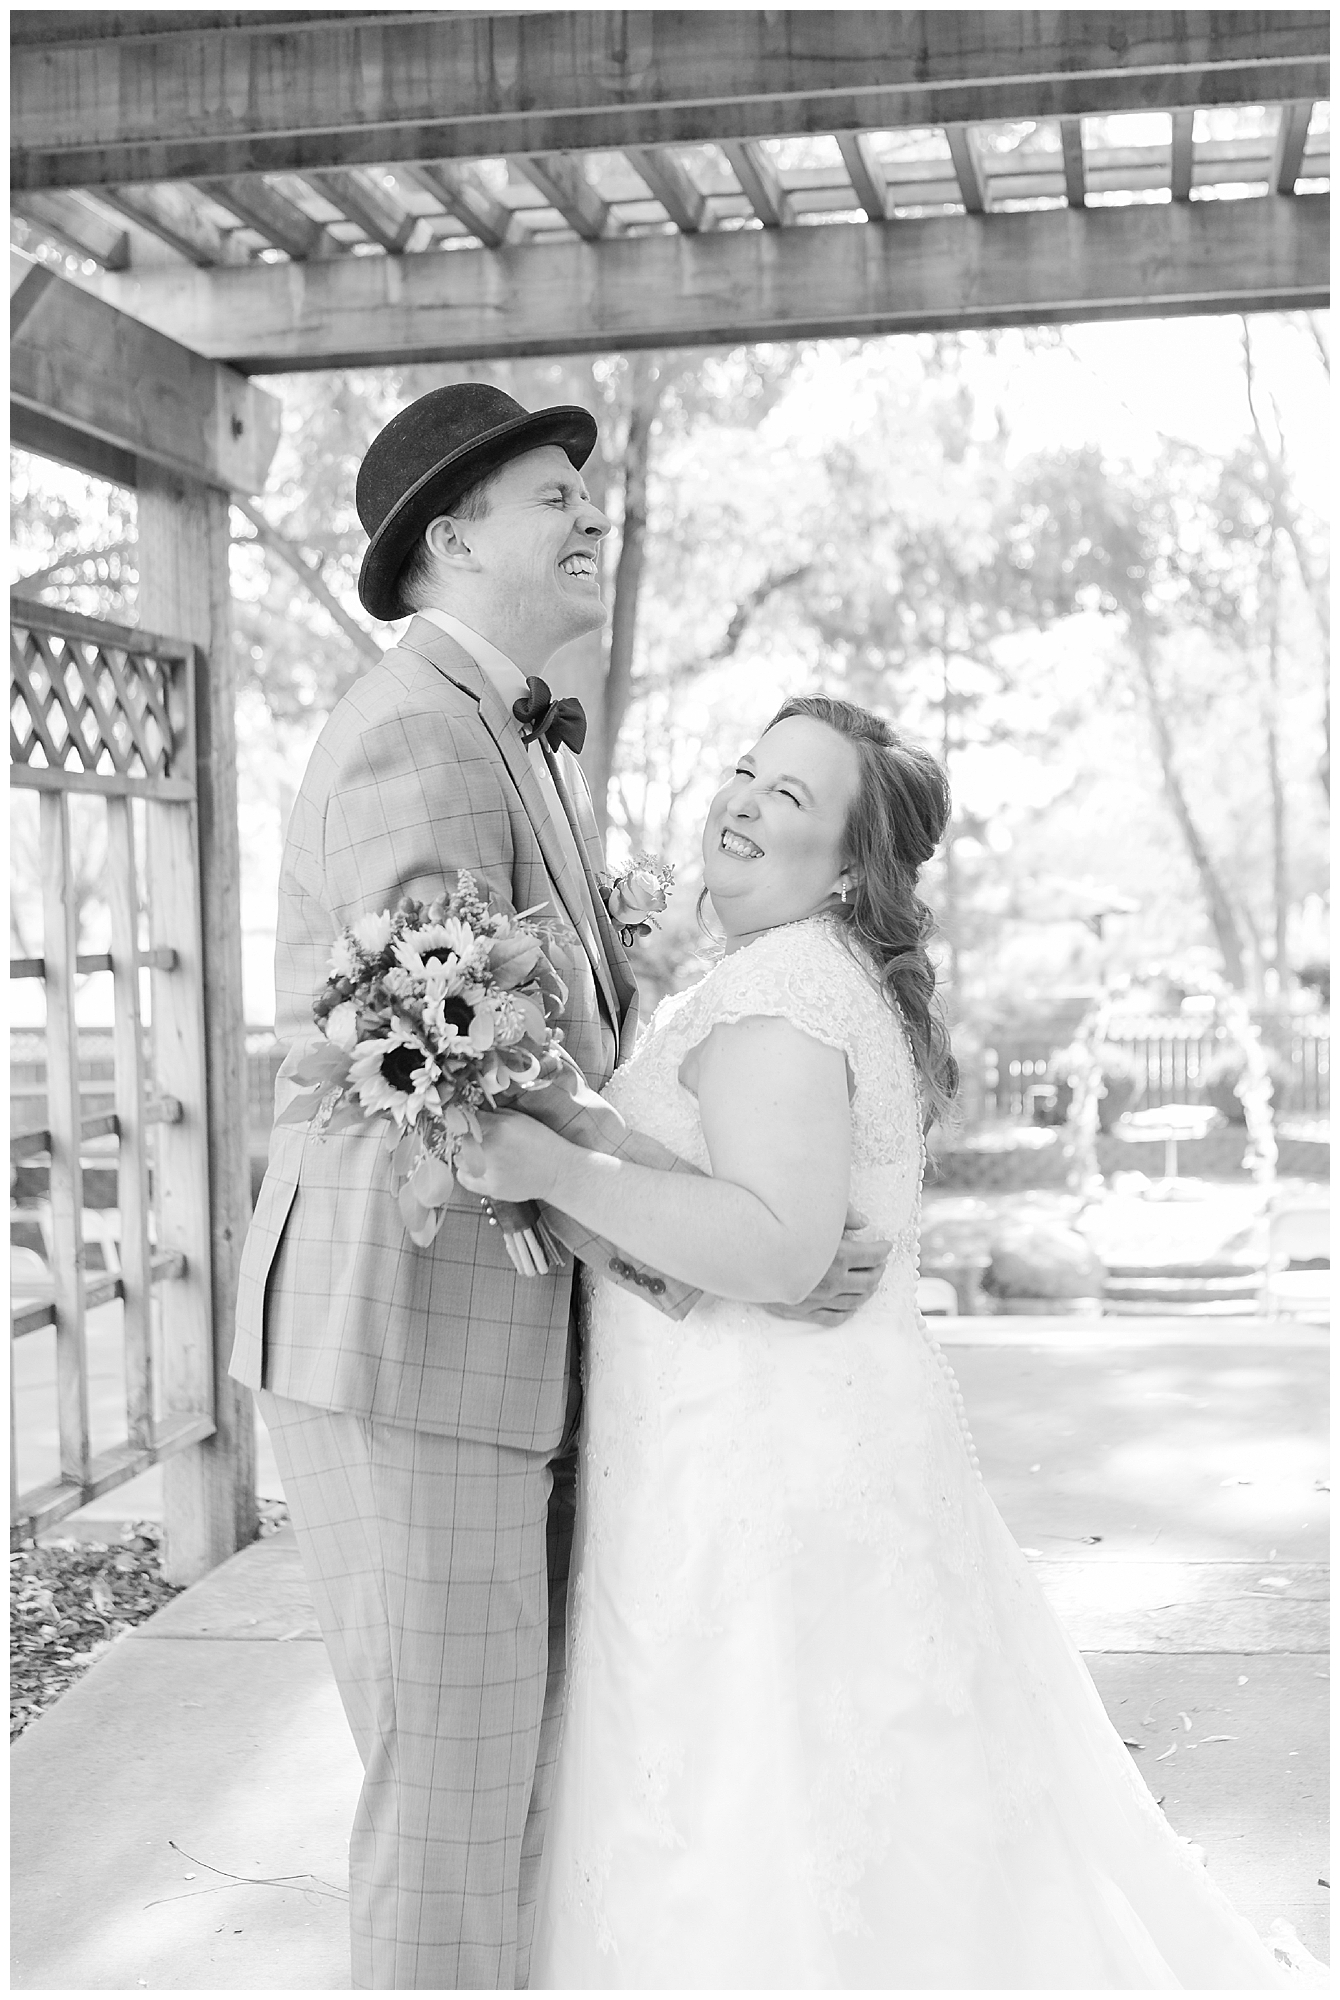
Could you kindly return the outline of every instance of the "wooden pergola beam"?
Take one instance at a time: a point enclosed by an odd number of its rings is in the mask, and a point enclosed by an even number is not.
[[[967,214],[983,214],[988,206],[988,188],[971,128],[961,124],[951,124],[944,129],[963,205]]]
[[[129,233],[78,196],[61,192],[21,195],[14,203],[15,212],[79,256],[91,258],[104,268],[113,271],[126,268],[131,260]]]
[[[507,241],[513,230],[513,212],[492,194],[479,177],[468,168],[436,162],[422,162],[403,166],[398,170],[430,194],[487,248],[499,248]]]
[[[669,148],[625,148],[625,155],[630,164],[679,230],[691,235],[710,225],[707,198],[684,166]]]
[[[1070,207],[1082,209],[1085,205],[1086,187],[1084,150],[1082,136],[1082,120],[1068,118],[1060,120],[1060,131],[1067,202]]]
[[[324,226],[287,197],[268,185],[260,175],[241,178],[204,179],[197,183],[203,193],[230,210],[242,222],[257,230],[266,240],[300,261],[313,256],[339,254],[343,249]]]
[[[234,371],[178,343],[156,327],[123,312],[18,253],[11,253],[10,393],[13,443],[133,486],[137,461],[151,462],[206,486],[253,495],[261,490],[280,435],[280,404]]]
[[[1170,171],[1170,185],[1171,199],[1176,202],[1189,202],[1193,175],[1194,153],[1193,139],[1194,127],[1194,112],[1187,110],[1173,112],[1172,125]]]
[[[205,212],[187,189],[171,185],[98,188],[99,197],[193,263],[203,267],[246,261],[246,253]]]
[[[1326,11],[1265,8],[1188,10],[602,10],[393,14],[343,13],[293,17],[15,13],[12,22],[12,185],[17,189],[71,188],[438,159],[566,152],[917,125],[940,125],[1327,97],[1329,20]]]
[[[876,224],[643,236],[504,249],[427,252],[395,260],[367,257],[299,265],[119,275],[102,279],[104,293],[189,345],[253,374],[304,369],[932,330],[945,328],[1322,307],[1327,298],[1329,197],[1309,194],[1289,201],[1258,199],[932,218]]]
[[[1301,170],[1309,125],[1313,107],[1309,101],[1283,104],[1280,109],[1280,120],[1268,177],[1268,189],[1271,194],[1292,195]]]
[[[307,174],[303,177],[348,219],[356,223],[366,236],[390,254],[398,254],[404,250],[414,230],[417,218],[367,174],[354,169],[333,169]]]
[[[765,228],[777,229],[791,225],[794,220],[792,204],[777,172],[757,140],[724,141],[722,148],[755,215]]]
[[[614,226],[609,204],[604,200],[589,179],[582,161],[556,154],[517,158],[516,168],[532,183],[575,233],[585,240],[595,242],[611,234]]]
[[[887,219],[889,207],[889,190],[884,170],[875,154],[868,135],[859,131],[835,134],[846,171],[857,199],[871,222],[881,222]]]

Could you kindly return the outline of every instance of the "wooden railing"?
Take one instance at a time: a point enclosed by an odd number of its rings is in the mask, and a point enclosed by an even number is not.
[[[11,774],[13,786],[39,794],[43,953],[11,961],[11,977],[43,983],[46,1015],[44,1124],[11,1139],[11,1162],[34,1191],[34,1162],[46,1159],[45,1200],[38,1195],[51,1294],[11,1315],[15,1338],[54,1327],[60,1465],[55,1479],[11,1496],[11,1539],[29,1537],[158,1461],[214,1433],[208,1160],[193,698],[195,651],[192,645],[15,599],[11,601]],[[90,1440],[88,1313],[116,1300],[122,1308],[126,1420],[125,1441],[94,1455]],[[110,931],[109,952],[80,953],[70,812],[72,793],[95,794],[105,814],[106,858],[101,885]],[[83,1115],[75,980],[110,975],[113,993],[113,1109]],[[115,1138],[119,1270],[90,1276],[84,1237],[86,1148]]]

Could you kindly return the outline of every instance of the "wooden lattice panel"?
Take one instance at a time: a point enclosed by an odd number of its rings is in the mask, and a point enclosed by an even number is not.
[[[182,686],[188,647],[136,635],[132,645],[121,631],[45,607],[13,604],[11,611],[11,758],[15,767],[114,780],[162,781],[190,775],[187,712]]]

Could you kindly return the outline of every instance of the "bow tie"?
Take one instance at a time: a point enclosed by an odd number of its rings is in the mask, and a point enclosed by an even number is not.
[[[567,744],[576,754],[581,752],[587,732],[587,721],[581,701],[570,697],[554,701],[547,683],[539,677],[527,676],[528,694],[514,702],[512,712],[522,727],[522,741],[528,745],[539,736],[553,752]]]

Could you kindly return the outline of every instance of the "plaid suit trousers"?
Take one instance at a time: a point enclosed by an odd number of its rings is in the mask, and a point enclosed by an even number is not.
[[[419,1430],[259,1393],[322,1630],[365,1773],[350,1844],[352,1986],[357,1989],[502,1989],[526,1986],[541,1848],[555,1764],[563,1695],[566,1593],[575,1503],[577,1394],[574,1381],[565,1436],[555,1452],[516,1449]]]

